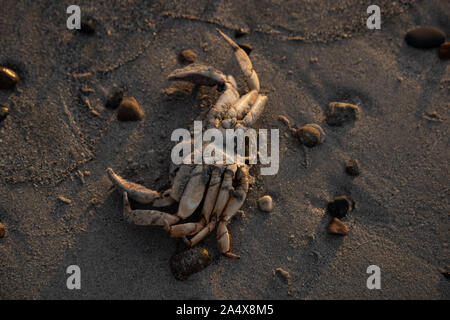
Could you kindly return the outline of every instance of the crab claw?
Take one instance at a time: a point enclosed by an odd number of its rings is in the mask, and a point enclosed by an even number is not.
[[[193,63],[183,68],[174,70],[173,72],[168,75],[168,80],[173,81],[180,80],[185,81],[189,81],[198,85],[213,86],[217,85],[220,87],[224,87],[227,80],[227,77],[220,71],[212,67],[197,63]]]

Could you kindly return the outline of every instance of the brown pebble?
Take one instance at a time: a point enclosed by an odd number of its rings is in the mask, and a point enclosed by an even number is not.
[[[249,29],[241,27],[240,29],[239,27],[239,29],[235,31],[235,38],[239,38],[249,34],[250,33]]]
[[[195,62],[197,56],[192,50],[188,49],[186,50],[182,50],[180,53],[180,59],[182,62],[186,62],[191,63]]]
[[[171,270],[173,274],[177,280],[185,280],[191,275],[200,271],[204,269],[212,263],[212,259],[208,251],[204,248],[199,247],[195,247],[179,252],[175,253],[170,259],[170,264]]]
[[[8,68],[4,67],[0,67],[0,89],[11,89],[17,84],[19,80],[19,76],[12,70]]]
[[[120,104],[117,114],[117,116],[118,120],[123,121],[137,121],[142,119],[144,115],[143,111],[134,97],[126,97],[128,98],[124,98]]]
[[[360,110],[358,106],[352,104],[340,102],[331,102],[328,106],[326,113],[326,121],[328,125],[333,126],[341,126],[348,122],[355,120],[359,118]]]
[[[328,226],[327,230],[329,234],[340,235],[347,235],[348,231],[348,227],[340,220],[337,218],[333,218],[330,222]]]
[[[446,42],[442,44],[441,45],[439,51],[439,57],[442,59],[450,59],[450,42]]]
[[[271,212],[273,209],[273,202],[271,197],[267,195],[262,197],[258,200],[258,206],[261,211],[267,212]]]
[[[352,159],[346,162],[346,171],[349,175],[354,176],[358,176],[360,173],[360,165],[358,160],[356,159]]]
[[[9,108],[4,106],[0,106],[0,122],[4,120],[9,114]]]
[[[340,218],[344,218],[347,214],[348,212],[352,211],[355,205],[355,203],[346,196],[337,196],[339,197],[335,197],[333,201],[328,202],[327,209],[328,213],[333,217]]]
[[[4,224],[0,223],[0,238],[1,238],[5,237],[6,233],[6,226]]]
[[[275,269],[274,274],[276,274],[282,281],[286,283],[289,282],[290,277],[290,273],[287,271],[279,267]]]
[[[319,125],[315,124],[308,124],[298,129],[296,133],[298,138],[300,142],[301,143],[310,148],[311,148],[319,144],[324,143],[323,142],[325,138],[325,134],[323,130]]]

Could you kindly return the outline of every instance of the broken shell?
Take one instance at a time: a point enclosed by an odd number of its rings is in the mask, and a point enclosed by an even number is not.
[[[329,214],[334,217],[341,219],[345,217],[349,211],[351,211],[353,206],[353,202],[349,200],[346,196],[339,196],[334,198],[334,200],[329,202],[327,207],[328,211]]]
[[[12,70],[8,68],[4,67],[0,67],[0,89],[11,89],[16,85],[19,80],[19,76]]]
[[[325,133],[321,127],[319,125],[315,124],[308,124],[298,129],[296,133],[298,138],[301,143],[310,148],[315,146],[324,142],[325,138]]]
[[[340,220],[337,218],[333,218],[330,222],[327,228],[327,230],[329,234],[340,235],[347,235],[348,231],[348,227]]]
[[[326,114],[326,121],[328,125],[333,126],[341,126],[350,121],[355,120],[359,118],[360,110],[358,106],[352,104],[339,102],[331,102],[328,107]]]
[[[187,50],[183,50],[181,51],[179,56],[181,61],[184,62],[192,63],[195,62],[197,56],[192,50],[188,49]]]
[[[144,114],[141,108],[138,103],[134,97],[126,97],[128,98],[124,98],[120,104],[117,114],[117,116],[118,120],[123,121],[135,121],[140,120],[142,119]]]
[[[9,114],[9,108],[4,106],[0,106],[0,121],[3,121]]]
[[[0,223],[0,238],[3,238],[6,234],[6,226],[4,224]]]
[[[271,197],[267,195],[262,197],[258,200],[258,206],[261,211],[267,212],[271,212],[273,209],[273,202]]]
[[[195,247],[181,252],[175,253],[170,259],[170,264],[171,270],[176,279],[181,280],[185,280],[191,275],[195,273],[199,272],[204,269],[212,263],[212,259],[208,252],[205,248]]]
[[[360,173],[360,165],[358,160],[356,159],[352,159],[346,162],[346,171],[349,175],[354,176],[358,176]]]

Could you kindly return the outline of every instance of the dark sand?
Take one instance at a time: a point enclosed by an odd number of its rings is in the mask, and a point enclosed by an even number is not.
[[[433,25],[450,34],[450,2],[441,0],[423,1],[375,1],[382,9],[382,30],[368,31],[365,25],[367,1],[215,1],[177,2],[153,1],[79,1],[83,12],[98,19],[97,33],[91,37],[66,30],[66,1],[2,0],[0,15],[0,65],[12,66],[22,78],[14,91],[0,91],[0,103],[11,108],[10,116],[0,124],[0,221],[8,226],[8,235],[0,241],[0,298],[57,299],[99,298],[200,299],[450,299],[450,282],[440,273],[449,268],[449,107],[450,65],[438,57],[437,50],[419,50],[404,44],[405,32],[417,25]],[[180,283],[170,273],[169,259],[178,244],[159,229],[137,227],[124,223],[120,210],[123,201],[106,177],[105,169],[110,166],[129,179],[157,189],[166,188],[171,149],[170,134],[175,128],[186,128],[218,98],[215,88],[202,88],[197,94],[169,98],[160,91],[172,85],[165,80],[170,71],[181,66],[176,57],[182,49],[191,49],[198,54],[197,60],[235,75],[244,90],[244,81],[228,47],[216,34],[216,26],[231,35],[240,27],[248,27],[253,32],[241,39],[254,47],[251,57],[269,103],[256,128],[280,128],[281,163],[278,175],[261,177],[256,166],[251,173],[257,178],[244,205],[245,217],[237,217],[230,225],[234,251],[243,257],[237,261],[218,256],[214,235],[203,242],[215,259],[212,266]],[[146,114],[143,122],[119,123],[111,110],[104,108],[105,96],[115,86],[122,86],[140,102]],[[344,237],[332,237],[325,232],[329,218],[325,211],[328,199],[344,194],[352,197],[358,206],[345,220],[351,231]],[[328,134],[325,144],[305,152],[277,119],[281,113],[299,126],[308,123],[320,123]],[[338,128],[325,125],[324,110],[330,101],[347,101],[361,106],[361,118],[353,124]],[[82,267],[82,290],[67,290],[65,269],[74,263]],[[382,290],[366,289],[366,268],[373,263],[382,268]],[[345,162],[353,157],[359,159],[363,173],[355,179],[345,174]],[[276,206],[272,213],[261,213],[255,201],[265,194],[272,195]],[[290,281],[286,284],[272,273],[280,267],[290,272]],[[58,200],[58,195],[73,200],[70,205]]]

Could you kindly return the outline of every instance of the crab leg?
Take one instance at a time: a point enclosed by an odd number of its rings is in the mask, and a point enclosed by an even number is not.
[[[259,95],[256,100],[254,104],[252,106],[249,112],[248,112],[240,123],[245,127],[247,127],[253,125],[257,120],[260,116],[264,110],[264,107],[267,102],[267,96],[261,95]]]
[[[233,187],[233,179],[237,169],[237,164],[227,165],[224,176],[216,202],[213,211],[213,215],[219,218],[228,201],[230,195],[230,191]]]
[[[162,199],[163,197],[159,192],[149,189],[141,185],[133,183],[124,179],[116,174],[114,172],[111,168],[107,168],[107,173],[109,178],[116,188],[122,191],[126,191],[130,196],[133,199],[141,203],[146,204],[151,203],[158,199]]]
[[[236,176],[238,183],[236,189],[230,192],[231,195],[227,205],[221,217],[217,230],[217,236],[218,246],[221,253],[228,257],[233,258],[239,258],[239,256],[231,252],[231,241],[229,233],[227,226],[232,217],[238,213],[240,208],[244,202],[247,194],[249,185],[248,180],[248,169],[245,165],[237,170]]]
[[[123,212],[124,218],[128,221],[140,226],[152,226],[150,225],[159,226],[165,226],[168,224],[175,224],[181,219],[175,215],[170,214],[155,210],[131,210],[126,190],[123,193]]]
[[[202,209],[201,214],[203,225],[205,225],[210,222],[211,215],[219,193],[222,180],[222,174],[224,170],[223,167],[214,166],[212,170],[211,177],[208,188],[203,205]]]
[[[258,77],[252,65],[251,61],[248,56],[243,49],[238,46],[234,41],[221,31],[218,29],[216,29],[218,32],[233,49],[235,54],[235,57],[248,82],[250,89],[258,91],[260,90],[260,85]]]

